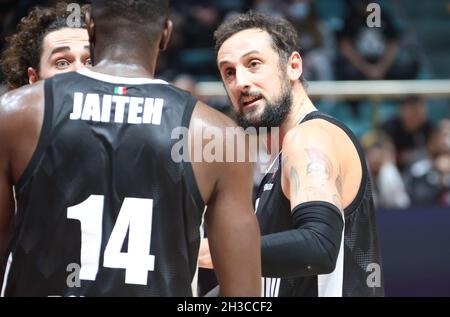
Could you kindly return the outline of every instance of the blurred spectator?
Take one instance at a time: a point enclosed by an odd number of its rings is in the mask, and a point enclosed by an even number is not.
[[[433,128],[431,121],[427,117],[425,102],[423,98],[415,96],[411,96],[402,101],[398,115],[391,118],[382,124],[382,130],[390,136],[394,143],[397,153],[397,164],[402,172],[405,166],[409,165],[413,162],[426,156],[426,145]]]
[[[3,41],[5,37],[13,32],[15,28],[14,24],[16,16],[16,0],[0,0],[0,8],[1,6],[0,15],[0,35],[1,45],[3,46],[4,42]]]
[[[189,92],[198,99],[200,99],[200,97],[198,94],[197,89],[196,87],[197,83],[194,77],[190,75],[186,74],[181,74],[177,76],[173,82],[173,85],[179,88]]]
[[[253,4],[253,7],[254,11],[264,14],[274,16],[272,17],[282,18],[284,17],[283,10],[283,3],[279,1],[271,0],[255,0]]]
[[[188,13],[187,22],[189,27],[184,29],[184,33],[189,39],[186,43],[186,47],[192,47],[199,48],[197,47],[208,48],[213,45],[212,31],[217,27],[220,22],[220,18],[219,13],[216,7],[207,2],[203,2],[199,1],[201,2],[196,4],[189,8]]]
[[[340,56],[336,60],[336,71],[337,79],[346,80],[371,80],[394,79],[411,79],[416,77],[418,72],[418,66],[417,59],[412,59],[404,61],[397,58],[399,49],[400,31],[396,25],[394,20],[389,11],[384,1],[380,17],[381,23],[380,27],[369,27],[367,24],[367,19],[370,13],[367,10],[368,5],[374,1],[368,0],[346,0],[347,10],[342,29],[337,34],[340,51]],[[360,112],[358,101],[349,102],[353,116],[358,117]]]
[[[396,165],[395,148],[389,136],[381,132],[369,132],[361,138],[361,143],[364,149],[369,169],[372,175],[373,179],[375,203],[380,207],[389,208],[407,208],[410,204],[410,198],[407,193],[402,177]]]
[[[388,8],[382,7],[380,20],[381,20],[381,27],[369,27],[367,24],[367,17],[371,12],[367,12],[367,6],[374,1],[368,0],[347,0],[347,13],[342,30],[338,33],[338,37],[341,53],[343,58],[337,64],[337,70],[340,79],[349,80],[362,80],[367,79],[371,80],[390,79],[411,79],[417,77],[418,67],[417,59],[404,61],[396,59],[399,48],[400,32],[389,12]]]
[[[218,26],[221,20],[220,12],[213,2],[204,0],[188,0],[179,2],[178,9],[184,16],[184,23],[182,29],[179,29],[183,38],[183,45],[182,50],[178,53],[179,65],[178,72],[187,72],[193,74],[198,78],[202,76],[211,79],[218,78],[217,65],[216,67],[213,37],[213,32]]]
[[[1,10],[0,11],[0,54],[4,50],[5,46],[5,38],[11,34],[12,34],[15,28],[15,23],[16,13],[15,9],[16,5],[15,0],[0,0],[0,6]],[[4,78],[3,73],[0,73],[0,82],[3,82]]]
[[[17,23],[20,21],[21,17],[25,16],[30,8],[37,5],[47,5],[50,0],[0,0],[0,52],[4,47],[4,41],[7,36],[11,35],[15,31]]]
[[[327,25],[319,20],[311,0],[292,0],[286,8],[285,14],[288,19],[299,31],[300,37],[299,44],[303,61],[303,76],[308,80],[332,80],[333,76],[332,61],[334,57],[335,44],[333,35]]]
[[[412,164],[407,170],[405,177],[406,184],[414,205],[434,205],[438,204],[442,206],[450,206],[450,120],[447,119],[442,121],[433,131],[432,135],[428,143],[428,157]]]

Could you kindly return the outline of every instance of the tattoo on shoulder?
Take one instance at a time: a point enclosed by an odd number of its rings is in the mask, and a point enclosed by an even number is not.
[[[285,167],[288,160],[288,156],[283,156],[281,165],[283,169]]]
[[[342,196],[343,192],[343,187],[341,173],[339,172],[338,176],[337,176],[335,184],[339,194]]]
[[[307,175],[314,175],[326,178],[326,179],[330,179],[333,173],[333,167],[331,161],[327,155],[322,151],[316,148],[305,148],[309,158],[309,160],[306,171]]]
[[[340,197],[338,195],[334,195],[333,197],[333,201],[336,206],[337,207],[342,211],[343,209]]]
[[[329,193],[321,187],[315,186],[309,186],[305,188],[305,192],[307,200],[308,201],[317,201],[315,200],[322,201],[329,201],[330,197]]]
[[[295,196],[296,195],[298,194],[299,188],[300,187],[299,176],[295,167],[291,167],[290,174],[290,176],[291,192],[293,192]]]

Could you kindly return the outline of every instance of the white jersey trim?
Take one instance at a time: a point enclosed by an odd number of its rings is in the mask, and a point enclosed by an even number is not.
[[[12,262],[12,253],[10,253],[8,258],[5,272],[3,280],[3,284],[2,287],[0,297],[5,297],[5,293],[7,284],[7,282],[9,275],[10,269]]]
[[[324,275],[318,275],[317,282],[318,280],[318,297],[342,297],[343,290],[344,268],[344,244],[345,222],[345,217],[343,217],[344,225],[342,231],[342,235],[340,247],[335,269],[332,273]]]
[[[114,84],[132,85],[151,84],[162,84],[166,85],[169,83],[163,80],[149,78],[127,77],[123,77],[110,75],[92,71],[85,68],[76,72],[84,76],[85,76],[102,81]]]
[[[262,297],[277,297],[279,296],[279,292],[281,280],[281,278],[268,278],[262,277],[262,281],[261,294]]]

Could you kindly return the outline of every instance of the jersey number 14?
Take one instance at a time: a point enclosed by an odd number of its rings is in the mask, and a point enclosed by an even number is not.
[[[150,254],[150,249],[153,209],[153,199],[129,198],[125,198],[105,249],[103,267],[125,269],[125,284],[131,284],[146,285],[148,278],[148,271],[154,271],[155,256]],[[80,258],[81,262],[80,279],[94,281],[98,272],[101,248],[104,199],[104,195],[91,195],[88,199],[78,205],[68,208],[67,213],[67,218],[72,219],[79,220],[81,224],[81,254]],[[127,234],[129,231],[128,244],[128,250],[126,253],[121,251]]]

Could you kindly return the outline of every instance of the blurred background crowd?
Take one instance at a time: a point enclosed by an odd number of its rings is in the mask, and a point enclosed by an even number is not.
[[[304,64],[304,76],[307,81],[443,79],[450,78],[450,0],[379,0],[375,1],[353,0],[171,0],[174,29],[169,49],[160,56],[156,77],[167,80],[192,93],[222,111],[227,112],[228,102],[226,96],[205,97],[197,90],[199,82],[220,81],[215,61],[213,31],[227,17],[250,9],[268,14],[287,18],[299,29],[299,44]],[[318,98],[314,100],[318,108],[345,122],[360,138],[372,173],[378,206],[389,208],[407,208],[411,206],[450,206],[450,97],[436,99],[415,94],[401,99],[390,99],[386,98],[351,100],[335,100],[331,98]],[[5,49],[5,38],[14,33],[18,23],[34,5],[51,5],[56,1],[34,0],[0,0],[0,51]],[[381,5],[381,27],[367,27],[367,7],[372,1]]]

